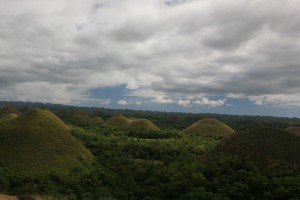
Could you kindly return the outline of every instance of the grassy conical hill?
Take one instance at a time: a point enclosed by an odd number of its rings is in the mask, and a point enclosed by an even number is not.
[[[285,130],[290,133],[297,136],[300,136],[300,127],[292,126],[291,126],[286,129]]]
[[[67,170],[80,165],[91,162],[95,157],[69,133],[67,127],[60,119],[50,112],[46,110],[34,109],[33,110],[10,122],[2,126],[0,130],[0,164],[9,168],[9,169],[18,173],[26,173],[30,174],[41,173],[46,173],[55,170]]]
[[[100,125],[104,123],[104,120],[100,117],[96,117],[92,118],[89,122],[91,123],[89,124],[96,125]]]
[[[188,127],[184,130],[184,133],[188,135],[206,135],[217,136],[228,137],[234,135],[235,131],[231,128],[225,124],[215,119],[210,118],[207,118],[200,120],[197,122]]]
[[[154,124],[150,121],[146,119],[138,119],[134,120],[129,123],[129,127],[136,128],[138,128],[150,130],[159,130],[159,128]]]
[[[86,123],[90,120],[89,119],[87,116],[79,114],[76,114],[71,117],[71,121],[76,124],[88,124]]]
[[[251,129],[239,134],[237,134],[220,144],[220,145],[217,149],[222,152],[228,153],[242,157],[254,158],[254,160],[277,161],[284,161],[296,163],[300,163],[300,158],[299,154],[300,150],[300,138],[285,131],[278,129],[262,127],[260,128],[255,128]]]
[[[15,114],[19,116],[21,115],[21,112],[19,111],[18,110],[16,107],[9,105],[7,105],[3,107],[0,109],[0,117],[8,114]]]
[[[0,118],[0,126],[9,122],[12,120],[13,120],[19,117],[17,114],[9,113],[11,114],[7,114],[1,117]]]
[[[125,115],[119,114],[117,114],[115,115],[105,122],[106,125],[111,126],[128,126],[131,121],[131,120],[124,116]]]

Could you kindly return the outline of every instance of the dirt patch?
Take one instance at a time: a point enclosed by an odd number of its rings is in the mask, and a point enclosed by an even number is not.
[[[12,196],[2,195],[0,193],[0,200],[17,200],[17,197],[16,196]]]

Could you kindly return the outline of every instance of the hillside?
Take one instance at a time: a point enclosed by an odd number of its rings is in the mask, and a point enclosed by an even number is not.
[[[10,105],[6,105],[1,108],[0,109],[0,117],[8,114],[15,114],[19,116],[21,115],[21,111],[20,113],[19,110],[15,107]]]
[[[10,122],[1,127],[0,136],[0,161],[1,165],[6,166],[11,170],[20,173],[26,173],[31,174],[48,172],[54,170],[66,170],[83,164],[81,162],[91,162],[95,157],[69,133],[67,127],[60,119],[50,112],[46,110],[34,109],[33,110]]]
[[[17,114],[9,113],[11,114],[7,114],[1,117],[0,118],[0,126],[5,124],[9,122],[14,119],[15,119],[19,117]]]
[[[132,121],[123,115],[121,114],[117,114],[113,116],[105,122],[105,124],[112,127],[117,126],[121,126],[119,127],[125,126],[123,127],[128,126],[128,124]]]
[[[121,114],[116,114],[106,121],[105,124],[111,127],[125,127],[141,129],[149,130],[153,130],[155,131],[160,130],[154,123],[149,120],[145,119],[128,118]]]
[[[104,120],[100,117],[96,117],[92,118],[89,122],[90,124],[95,125],[100,125],[104,123]]]
[[[138,110],[120,109],[114,109],[94,107],[78,107],[59,104],[43,103],[36,102],[0,101],[0,106],[6,106],[7,104],[11,105],[15,107],[23,113],[26,113],[26,110],[32,108],[46,108],[57,115],[60,118],[66,122],[70,122],[73,123],[71,117],[72,119],[73,114],[79,113],[84,113],[92,118],[96,116],[102,117],[104,119],[108,119],[117,113],[121,113],[129,118],[135,117],[140,119],[142,118],[147,119],[156,123],[154,124],[162,129],[175,129],[182,130],[198,120],[202,118],[212,118],[221,121],[229,126],[236,131],[239,132],[239,130],[252,126],[253,123],[259,123],[263,121],[268,121],[272,123],[272,127],[281,128],[286,128],[292,124],[300,126],[300,119],[298,118],[277,117],[267,116],[234,115],[210,113],[191,113],[169,112],[147,111]]]
[[[229,137],[233,135],[234,135],[235,131],[231,128],[225,124],[215,119],[209,118],[204,118],[206,119],[202,119],[186,128],[184,131],[184,133],[190,136],[193,135],[207,135],[214,136]]]
[[[285,129],[285,130],[290,133],[297,136],[300,136],[300,127],[292,126],[289,127]]]
[[[149,130],[159,130],[159,128],[153,123],[149,120],[145,119],[136,119],[134,120],[129,123],[129,127],[136,128],[146,129]]]
[[[290,134],[285,131],[279,129],[269,128],[265,128],[254,128],[240,134],[238,134],[219,145],[218,150],[219,151],[239,156],[244,158],[247,157],[257,160],[272,161],[284,161],[294,163],[300,163],[300,158],[299,154],[300,150],[300,138],[294,135]]]

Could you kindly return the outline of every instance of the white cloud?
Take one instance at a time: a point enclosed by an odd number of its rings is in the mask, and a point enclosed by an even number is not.
[[[140,86],[138,82],[134,80],[130,80],[132,81],[128,81],[126,88],[128,89],[135,90],[140,88]]]
[[[125,100],[118,100],[117,104],[122,105],[124,106],[130,104]]]
[[[191,100],[183,100],[179,99],[177,102],[177,104],[183,106],[183,107],[187,107],[190,106]]]
[[[153,103],[173,103],[185,106],[193,103],[215,107],[224,105],[225,100],[209,100],[210,96],[223,96],[229,98],[248,98],[256,104],[289,105],[299,106],[300,90],[300,56],[300,16],[299,11],[300,1],[288,0],[283,4],[281,0],[265,1],[229,0],[173,1],[169,4],[159,0],[129,0],[117,1],[97,0],[79,1],[56,0],[45,2],[30,0],[23,2],[13,0],[0,3],[0,100],[4,99],[69,103],[69,102],[100,101],[88,95],[88,91],[97,88],[124,85],[129,96],[154,98]],[[197,101],[193,99],[207,97]]]
[[[174,100],[160,96],[156,97],[156,98],[152,100],[152,102],[160,104],[169,104],[174,103]]]
[[[134,105],[139,106],[143,104],[143,102],[142,101],[138,101],[128,100],[120,99],[122,100],[118,100],[117,103],[117,104],[125,106],[128,105]]]
[[[281,94],[277,94],[275,95],[268,95],[250,96],[249,99],[251,101],[255,103],[253,104],[260,105],[267,105],[284,106],[300,106],[300,98],[299,100],[300,94],[289,95]]]
[[[111,99],[99,99],[99,102],[101,106],[109,105],[111,103]]]
[[[142,101],[135,101],[134,104],[137,105],[142,105]]]
[[[223,106],[225,104],[226,100],[226,99],[211,100],[208,98],[201,98],[203,99],[193,101],[193,103],[198,105],[205,106],[214,107]]]

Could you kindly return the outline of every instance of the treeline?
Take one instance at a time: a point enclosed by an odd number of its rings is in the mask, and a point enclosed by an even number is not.
[[[20,110],[24,112],[31,108],[46,108],[53,112],[67,123],[84,127],[89,125],[89,119],[96,117],[100,117],[106,120],[119,112],[128,117],[141,118],[149,119],[161,129],[174,129],[181,130],[202,118],[213,118],[221,121],[238,131],[246,129],[255,126],[266,126],[280,128],[286,128],[291,125],[300,126],[300,119],[296,118],[290,118],[266,116],[247,116],[219,114],[205,113],[181,113],[149,111],[140,111],[124,109],[113,109],[90,107],[79,107],[62,105],[58,104],[25,102],[14,102],[0,101],[0,106],[11,105],[16,106]]]

